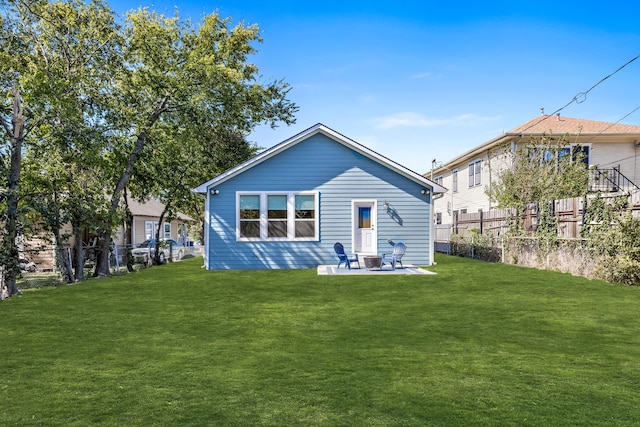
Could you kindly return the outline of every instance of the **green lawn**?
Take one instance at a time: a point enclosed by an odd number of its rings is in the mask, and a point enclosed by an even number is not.
[[[640,328],[639,324],[640,290],[556,273],[440,256],[435,275],[387,276],[317,276],[315,270],[209,272],[200,268],[201,258],[148,269],[128,275],[67,286],[25,291],[23,296],[0,302],[0,426],[53,426],[300,425],[387,426],[488,425],[549,426],[572,425],[638,425],[640,421]]]

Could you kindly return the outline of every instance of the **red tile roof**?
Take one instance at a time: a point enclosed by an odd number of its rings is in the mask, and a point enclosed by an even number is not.
[[[559,115],[541,115],[509,131],[508,134],[568,134],[640,134],[640,126],[629,125],[590,120],[566,117]]]

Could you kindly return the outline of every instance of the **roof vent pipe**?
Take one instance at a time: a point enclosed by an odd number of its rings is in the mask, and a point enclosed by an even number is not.
[[[558,113],[556,114],[557,120],[558,121],[560,121],[560,113]]]

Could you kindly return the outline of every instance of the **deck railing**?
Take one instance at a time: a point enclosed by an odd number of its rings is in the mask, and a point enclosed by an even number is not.
[[[629,194],[635,190],[639,190],[640,188],[623,174],[620,171],[620,166],[609,169],[593,168],[589,169],[589,192],[622,192]]]

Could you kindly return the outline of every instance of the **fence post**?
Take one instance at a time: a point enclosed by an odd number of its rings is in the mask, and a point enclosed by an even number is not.
[[[475,257],[474,252],[475,254],[474,247],[474,237],[472,234],[471,241],[471,258],[474,259],[475,259]]]
[[[114,252],[115,256],[116,272],[120,273],[119,272],[120,267],[119,262],[118,249],[118,245],[114,244]]]

